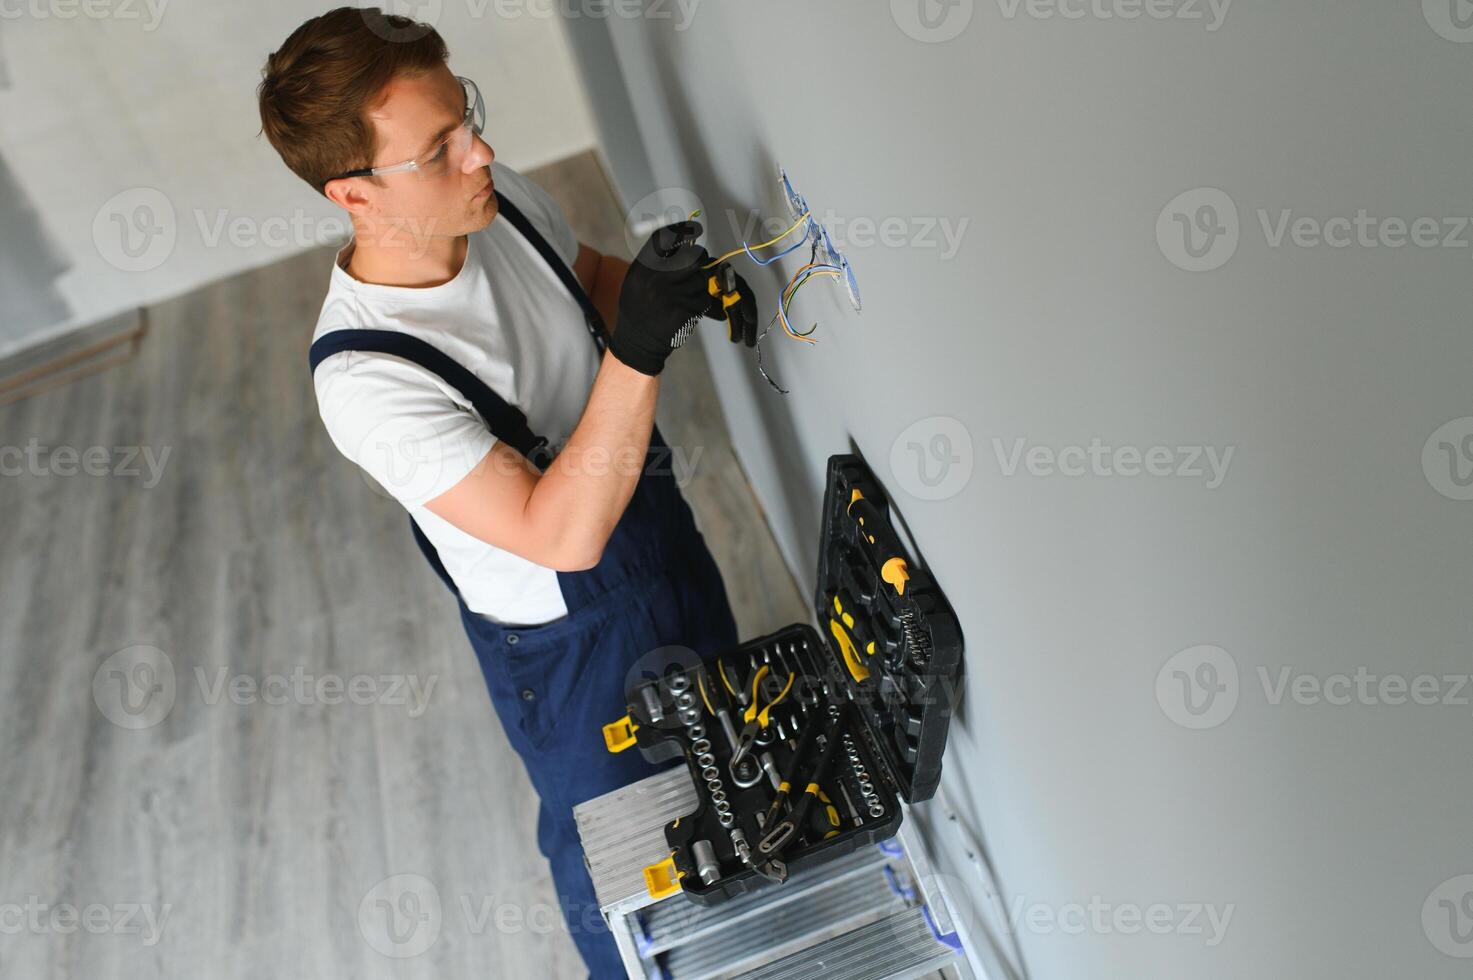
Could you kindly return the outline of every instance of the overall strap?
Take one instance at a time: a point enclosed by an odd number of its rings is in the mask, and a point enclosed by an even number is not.
[[[524,413],[503,399],[473,373],[434,346],[416,337],[396,331],[365,329],[342,329],[324,334],[311,345],[309,361],[313,373],[326,358],[341,352],[352,351],[380,353],[398,357],[424,368],[461,393],[480,414],[493,435],[519,452],[540,470],[545,470],[552,460],[546,438],[533,434]]]
[[[603,319],[575,276],[552,247],[520,210],[498,191],[494,191],[500,211],[535,249],[563,283],[582,309],[587,327],[600,354],[604,352],[607,341],[607,332]]]

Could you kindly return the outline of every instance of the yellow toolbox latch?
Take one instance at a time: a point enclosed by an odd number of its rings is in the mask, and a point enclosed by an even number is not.
[[[681,891],[680,873],[677,869],[673,854],[661,862],[643,868],[643,874],[647,891],[652,899],[661,900]]]
[[[628,749],[636,743],[636,733],[639,727],[628,714],[618,720],[603,727],[603,733],[608,751],[612,753],[620,753]]]

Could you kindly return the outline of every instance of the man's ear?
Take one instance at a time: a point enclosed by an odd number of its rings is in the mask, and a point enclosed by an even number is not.
[[[363,192],[361,182],[356,178],[340,178],[327,182],[322,191],[328,199],[353,215],[365,215],[371,210],[371,202]]]

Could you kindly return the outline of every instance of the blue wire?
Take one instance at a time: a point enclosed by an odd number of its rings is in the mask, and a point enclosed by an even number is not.
[[[780,258],[799,248],[810,239],[804,238],[797,241],[791,246],[779,252],[764,260],[756,255],[752,252],[748,243],[743,242],[743,248],[749,258],[755,263],[760,266],[766,266],[771,264]]]

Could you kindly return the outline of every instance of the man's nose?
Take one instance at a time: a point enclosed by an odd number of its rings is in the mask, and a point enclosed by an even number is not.
[[[464,163],[464,170],[468,173],[487,166],[495,159],[495,152],[490,146],[480,135],[474,135],[470,149],[466,156]]]

